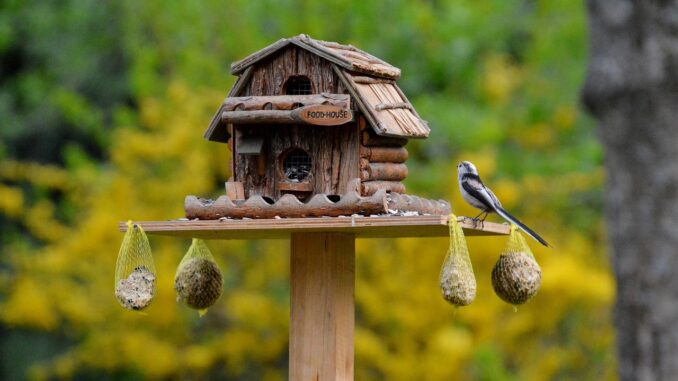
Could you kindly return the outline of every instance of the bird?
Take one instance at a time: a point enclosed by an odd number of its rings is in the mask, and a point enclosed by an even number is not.
[[[458,179],[461,193],[463,198],[467,203],[481,211],[481,213],[473,219],[477,221],[481,215],[485,215],[481,220],[483,222],[489,213],[495,212],[510,223],[514,224],[523,231],[537,241],[547,247],[551,246],[539,235],[505,210],[496,196],[482,181],[475,166],[470,161],[462,161],[458,166]]]

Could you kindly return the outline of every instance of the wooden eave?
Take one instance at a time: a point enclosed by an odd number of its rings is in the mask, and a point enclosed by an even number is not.
[[[226,98],[212,120],[204,135],[207,140],[222,142],[227,142],[230,137],[227,127],[230,121],[239,120],[243,123],[249,123],[248,119],[254,123],[258,120],[262,123],[295,123],[292,113],[297,108],[314,105],[333,105],[345,110],[349,110],[351,101],[349,94],[339,94],[321,93],[323,94],[303,95],[257,96],[234,97],[230,96]]]

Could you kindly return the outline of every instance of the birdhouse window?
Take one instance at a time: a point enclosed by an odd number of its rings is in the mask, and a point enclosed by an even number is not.
[[[306,95],[313,94],[312,84],[309,78],[305,76],[291,76],[286,80],[284,88],[286,95]]]
[[[309,176],[311,169],[312,161],[308,153],[301,149],[296,148],[287,152],[283,157],[282,164],[284,176],[287,181],[294,182],[302,182]]]

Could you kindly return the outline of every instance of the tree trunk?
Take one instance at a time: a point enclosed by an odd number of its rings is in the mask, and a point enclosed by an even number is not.
[[[614,269],[617,279],[617,299],[615,310],[620,380],[670,380],[678,375],[678,256],[678,1],[588,0],[590,39],[590,60],[582,97],[584,104],[600,124],[599,135],[605,149],[605,164],[608,175],[606,190],[606,217]]]

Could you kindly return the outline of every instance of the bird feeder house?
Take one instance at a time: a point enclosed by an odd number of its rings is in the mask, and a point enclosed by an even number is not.
[[[448,236],[449,202],[408,195],[403,182],[408,175],[406,145],[409,139],[426,139],[431,131],[396,83],[401,73],[399,69],[353,46],[317,40],[304,35],[280,40],[231,65],[231,72],[239,78],[214,115],[204,135],[206,139],[229,147],[232,178],[226,180],[224,194],[214,201],[188,195],[185,200],[185,217],[179,220],[139,222],[147,233],[211,239],[252,239],[291,238],[291,263],[290,380],[353,380],[354,279],[355,259],[354,242],[356,238]],[[462,221],[466,235],[486,235],[509,234],[508,226],[486,222],[481,227]]]
[[[189,197],[186,201],[187,217],[200,219],[229,218],[313,217],[349,215],[374,215],[392,212],[446,215],[450,213],[449,203],[404,195],[408,153],[405,146],[409,139],[420,139],[428,137],[430,130],[395,82],[400,76],[399,69],[355,47],[312,39],[304,34],[281,40],[233,64],[230,71],[239,78],[214,116],[204,136],[207,140],[229,144],[233,177],[226,184],[226,195],[214,202]]]

